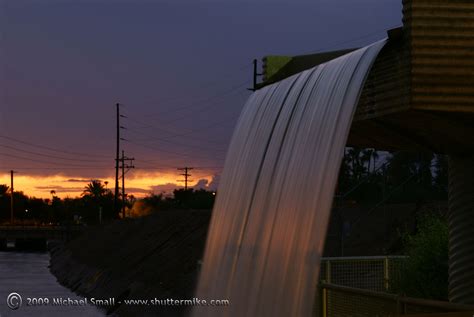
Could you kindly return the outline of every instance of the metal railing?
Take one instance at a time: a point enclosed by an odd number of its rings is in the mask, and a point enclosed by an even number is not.
[[[339,257],[321,258],[320,282],[356,288],[378,291],[390,292],[394,284],[400,279],[407,256],[366,256],[364,257]]]
[[[325,283],[321,283],[319,289],[319,305],[317,305],[316,316],[323,317],[392,317],[421,313],[464,312],[456,314],[457,317],[474,315],[474,306],[456,304],[447,302],[410,298],[388,293],[331,284]]]

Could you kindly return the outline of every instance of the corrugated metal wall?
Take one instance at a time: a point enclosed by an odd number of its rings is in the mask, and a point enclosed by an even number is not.
[[[388,31],[390,40],[377,59],[365,85],[356,113],[349,138],[348,144],[361,147],[375,147],[379,149],[398,150],[424,149],[441,153],[474,153],[474,0],[403,0],[403,28]]]
[[[401,29],[399,29],[397,38],[391,37],[386,45],[377,58],[370,72],[361,95],[354,119],[355,121],[368,119],[400,111],[408,110],[410,94],[409,76],[410,72],[409,68],[408,47],[404,41]]]
[[[474,197],[474,170],[473,166],[474,156],[450,156],[449,163],[449,229],[449,248],[450,252],[449,265],[449,297],[450,301],[458,303],[470,304],[474,305]]]
[[[474,0],[403,0],[404,28],[408,36],[408,44],[410,48],[411,78],[412,93],[411,98],[411,104],[414,109],[461,112],[474,112]]]

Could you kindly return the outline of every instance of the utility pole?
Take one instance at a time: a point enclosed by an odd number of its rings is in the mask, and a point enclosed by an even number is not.
[[[125,218],[125,204],[126,200],[125,191],[125,157],[123,149],[122,151],[121,165],[122,173],[122,217]]]
[[[11,203],[11,207],[10,224],[13,225],[14,223],[14,187],[14,173],[16,173],[16,172],[12,170],[10,171],[11,175],[11,197],[10,201]]]
[[[257,89],[257,77],[262,75],[262,74],[257,72],[257,59],[254,59],[253,62],[253,88],[248,88],[248,90],[252,91],[256,91]]]
[[[122,176],[121,174],[122,180],[122,217],[125,218],[125,208],[126,204],[125,203],[126,199],[125,186],[125,175],[128,170],[134,168],[134,166],[132,165],[134,158],[131,158],[125,157],[124,151],[122,149],[122,156],[120,160],[121,164],[120,168],[122,169]],[[126,165],[126,161],[128,161],[129,165]],[[125,170],[127,167],[127,171]]]
[[[120,140],[120,105],[118,102],[116,105],[116,159],[115,157],[116,164],[115,168],[116,172],[115,179],[115,189],[114,204],[114,208],[116,215],[118,212],[118,206],[119,184],[118,178],[119,170],[119,162]]]
[[[181,174],[179,174],[184,176],[184,180],[177,180],[185,183],[185,191],[187,191],[188,187],[188,182],[193,180],[191,180],[187,179],[192,175],[187,172],[193,169],[192,167],[185,167],[183,168],[177,168],[177,170],[183,171],[185,172]]]

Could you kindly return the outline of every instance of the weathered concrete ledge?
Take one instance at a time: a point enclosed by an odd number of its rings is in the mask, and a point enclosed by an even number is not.
[[[191,299],[197,279],[199,267],[198,263],[203,253],[211,212],[198,210],[181,211],[162,211],[142,218],[117,221],[107,226],[90,228],[82,235],[66,244],[54,243],[50,245],[50,269],[62,285],[85,297],[102,299],[115,298],[116,306],[103,306],[107,313],[120,316],[182,316],[187,314],[191,307],[179,306],[164,306],[125,305],[122,299]]]

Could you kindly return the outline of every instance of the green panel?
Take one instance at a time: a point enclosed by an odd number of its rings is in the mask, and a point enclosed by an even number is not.
[[[264,57],[264,82],[258,85],[259,89],[264,86],[284,79],[298,73],[348,53],[355,49],[347,49],[345,50],[333,51],[307,55],[293,56],[282,56],[272,55]]]
[[[274,55],[272,56],[266,56],[264,59],[264,75],[265,81],[273,76],[282,68],[291,61],[292,57],[288,56],[278,56]]]

